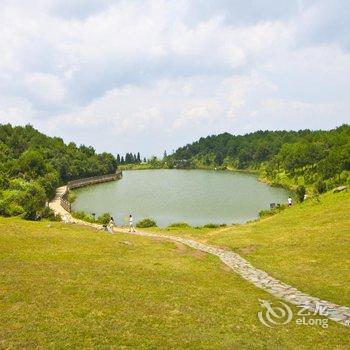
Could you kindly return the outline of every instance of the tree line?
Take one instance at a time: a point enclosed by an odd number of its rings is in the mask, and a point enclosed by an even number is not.
[[[0,125],[0,215],[7,216],[14,216],[21,215],[26,218],[33,219],[40,212],[46,212],[45,203],[54,196],[56,188],[60,185],[75,179],[112,173],[116,171],[118,163],[116,158],[110,153],[97,154],[94,148],[82,145],[78,146],[74,143],[65,144],[61,138],[55,137],[49,137],[39,132],[29,125],[23,127],[19,126],[14,127],[9,124]]]
[[[146,162],[146,158],[145,157],[142,161],[141,157],[140,152],[137,152],[137,154],[130,153],[126,153],[125,156],[121,156],[120,154],[117,154],[116,161],[117,161],[117,165],[137,164],[139,164],[143,162]]]
[[[350,160],[350,125],[346,124],[329,131],[318,130],[314,131],[309,130],[291,131],[259,131],[249,134],[236,136],[226,133],[206,137],[178,149],[173,155],[168,156],[164,159],[169,167],[186,168],[215,167],[248,170],[260,170],[265,177],[276,183],[303,184],[307,185],[318,184],[322,189],[349,182]]]

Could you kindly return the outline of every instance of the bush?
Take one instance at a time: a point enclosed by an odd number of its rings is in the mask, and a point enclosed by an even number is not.
[[[29,182],[25,189],[24,196],[24,200],[22,205],[25,210],[24,218],[28,220],[36,220],[38,211],[39,212],[44,208],[46,200],[46,196],[45,191],[40,185],[35,182]]]
[[[168,228],[188,228],[192,227],[190,225],[186,223],[181,223],[181,222],[179,223],[175,223],[168,225]]]
[[[60,215],[56,215],[52,209],[47,206],[41,211],[41,216],[43,219],[47,219],[51,221],[61,221],[61,217]]]
[[[70,192],[69,190],[67,199],[69,203],[74,203],[76,199],[76,197],[77,197],[75,192],[71,191]]]
[[[305,197],[306,191],[305,187],[302,185],[297,187],[296,192],[299,202],[303,202]]]
[[[23,207],[15,203],[10,203],[7,209],[7,212],[8,216],[16,216],[25,214],[25,211]]]
[[[83,211],[78,211],[76,212],[72,212],[71,214],[74,218],[88,222],[93,223],[95,222],[95,220],[92,215],[87,213]]]
[[[140,228],[157,227],[157,226],[156,222],[152,219],[148,218],[142,220],[137,223],[136,227]]]
[[[27,181],[19,178],[17,179],[12,179],[9,184],[9,188],[1,192],[1,199],[0,214],[6,216],[15,216],[22,215],[24,219],[32,220],[36,220],[37,214],[41,212],[45,205],[46,197],[44,189],[36,181]]]
[[[95,218],[92,214],[89,214],[83,211],[74,211],[76,212],[72,212],[71,214],[74,218],[82,220],[87,222],[94,223],[98,223],[104,225],[108,224],[111,218],[111,216],[109,213],[105,213],[101,215],[96,219]]]
[[[274,208],[269,210],[263,210],[259,212],[259,217],[261,218],[271,216],[276,214],[282,211],[288,207],[286,205],[282,205],[278,204],[277,207]]]
[[[111,215],[109,213],[105,213],[101,215],[97,218],[97,221],[98,223],[103,225],[107,225],[111,219]]]
[[[209,224],[204,225],[203,228],[219,228],[220,226],[220,225],[212,223],[207,223]]]
[[[326,192],[327,188],[327,186],[325,182],[321,180],[320,180],[315,183],[315,191],[318,195],[319,194]]]
[[[48,173],[42,177],[38,178],[38,182],[45,191],[46,195],[49,199],[53,198],[56,192],[56,189],[59,185],[59,175],[58,173],[53,171]]]
[[[0,175],[0,189],[7,189],[9,186],[10,181],[9,180],[5,175],[1,174]]]

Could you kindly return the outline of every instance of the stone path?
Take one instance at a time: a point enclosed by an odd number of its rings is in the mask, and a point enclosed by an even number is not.
[[[70,223],[73,223],[92,227],[96,229],[103,229],[102,225],[90,223],[84,221],[79,219],[73,218],[71,214],[62,207],[60,203],[61,196],[66,192],[67,188],[66,186],[62,186],[57,189],[56,192],[55,198],[49,203],[49,207],[54,211],[56,215],[60,215],[63,220],[67,220],[69,224]]]
[[[246,280],[261,289],[278,298],[300,307],[304,307],[309,311],[318,313],[322,312],[322,315],[334,321],[346,326],[350,326],[350,307],[342,306],[314,297],[300,291],[295,288],[280,281],[270,276],[265,272],[254,267],[246,260],[234,252],[225,250],[189,239],[170,235],[160,235],[141,231],[137,231],[131,234],[141,236],[165,239],[181,243],[193,248],[219,257],[221,261]],[[65,187],[62,187],[57,190],[56,198],[50,203],[50,207],[58,214],[67,216],[70,222],[84,225],[92,227],[96,229],[103,229],[102,225],[88,223],[81,220],[75,219],[66,211],[60,205],[59,196],[64,193]],[[117,227],[118,232],[128,233],[127,229]]]
[[[54,211],[56,215],[61,215],[61,217],[68,214],[69,216],[69,213],[61,206],[60,201],[61,196],[66,192],[67,188],[67,186],[61,186],[63,187],[59,187],[56,191],[56,195],[54,199],[49,203],[49,207]]]

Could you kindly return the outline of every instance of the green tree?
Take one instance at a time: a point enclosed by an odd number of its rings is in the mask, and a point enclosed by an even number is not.
[[[215,161],[215,165],[221,166],[223,164],[224,158],[223,154],[220,152],[218,152],[215,156],[214,163]]]
[[[297,187],[296,192],[299,202],[303,202],[305,197],[306,191],[305,187],[301,185]]]
[[[325,182],[321,180],[318,180],[315,184],[315,191],[317,194],[321,194],[325,192],[326,192],[327,188],[327,186]]]
[[[29,178],[33,179],[37,177],[42,176],[46,173],[47,167],[47,163],[46,163],[42,154],[35,150],[28,150],[22,154],[19,160],[20,171],[26,175]]]

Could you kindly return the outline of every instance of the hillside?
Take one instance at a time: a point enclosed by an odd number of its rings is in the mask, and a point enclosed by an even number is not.
[[[289,186],[302,185],[311,186],[318,182],[325,183],[317,188],[332,189],[335,185],[349,183],[350,157],[350,125],[344,125],[329,131],[313,131],[309,130],[291,131],[260,131],[244,135],[235,136],[228,133],[206,137],[180,148],[173,154],[165,159],[168,166],[182,168],[224,168],[242,170],[253,170],[260,171],[262,176],[272,182]]]
[[[117,166],[117,162],[113,155],[107,153],[97,154],[93,148],[82,145],[78,147],[73,143],[65,144],[62,139],[55,137],[49,137],[39,132],[29,125],[13,127],[9,124],[5,125],[0,125],[0,215],[11,216],[21,215],[26,218],[33,219],[39,211],[43,216],[45,202],[53,196],[58,185],[74,179],[106,174],[114,172]]]

